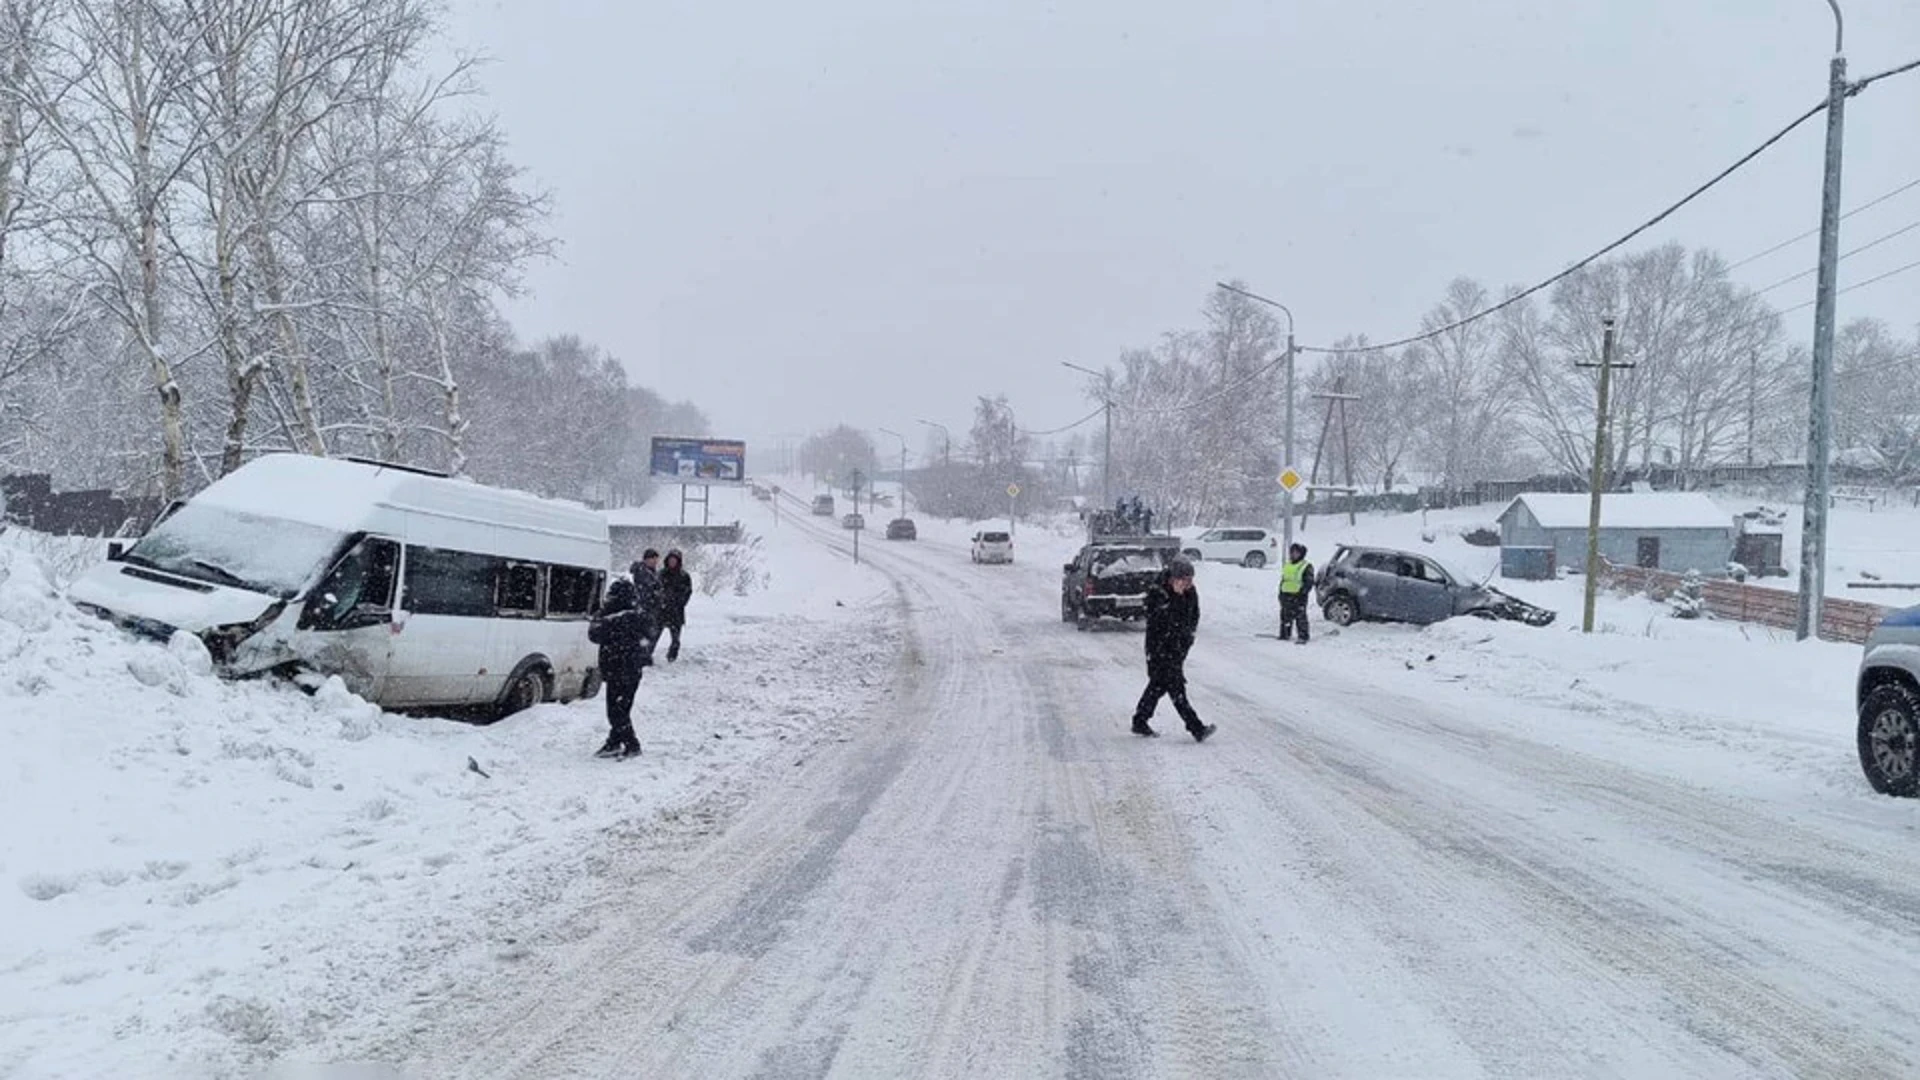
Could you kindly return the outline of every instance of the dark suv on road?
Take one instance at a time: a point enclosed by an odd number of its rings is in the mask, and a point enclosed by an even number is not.
[[[1096,618],[1110,618],[1130,621],[1145,618],[1145,594],[1158,581],[1168,562],[1178,554],[1180,541],[1175,536],[1134,538],[1092,543],[1083,547],[1074,560],[1064,565],[1061,600],[1062,621],[1073,623],[1081,630],[1088,629]]]

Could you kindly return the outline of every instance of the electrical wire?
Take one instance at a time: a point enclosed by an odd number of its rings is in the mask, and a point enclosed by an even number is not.
[[[1394,349],[1432,339],[1490,316],[1564,280],[1626,244],[1662,222],[1774,146],[1808,120],[1827,109],[1829,103],[1824,99],[1793,120],[1778,132],[1707,181],[1626,234],[1561,271],[1489,307],[1429,331],[1373,346],[1380,349]],[[1855,96],[1874,82],[1920,68],[1920,59],[1876,74],[1847,85],[1844,96]],[[1318,346],[1304,346],[1298,351],[1322,354],[1332,354],[1343,350]]]
[[[1755,254],[1730,264],[1727,268],[1730,271],[1742,267],[1794,244],[1818,234],[1819,226],[1804,232]],[[1915,188],[1920,186],[1919,177],[1881,196],[1854,208],[1842,214],[1840,220],[1844,220]]]
[[[1039,431],[1019,429],[1022,435],[1030,437],[1045,437],[1060,434],[1082,426],[1101,416],[1105,411],[1107,407],[1104,403],[1100,408],[1080,419],[1058,428]]]
[[[1838,256],[1836,262],[1844,260],[1854,255],[1868,250],[1890,240],[1920,228],[1920,221],[1916,221],[1850,250]],[[1817,266],[1802,271],[1755,291],[1755,295],[1762,295],[1794,282],[1815,274],[1819,271]]]
[[[1287,355],[1283,351],[1274,360],[1239,380],[1201,398],[1171,406],[1149,408],[1115,403],[1117,407],[1122,408],[1135,415],[1150,416],[1176,415],[1209,405],[1233,394],[1271,373],[1285,363]]]
[[[1824,100],[1800,115],[1779,131],[1710,179],[1629,232],[1561,271],[1489,307],[1427,332],[1373,346],[1378,349],[1392,349],[1432,339],[1480,320],[1507,308],[1564,280],[1642,235],[1723,181],[1786,137],[1809,119],[1826,109],[1827,104]],[[1306,345],[1300,348],[1302,352],[1330,354],[1344,350]]]

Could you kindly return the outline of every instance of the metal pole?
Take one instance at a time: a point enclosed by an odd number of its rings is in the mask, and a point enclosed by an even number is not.
[[[1295,341],[1289,312],[1289,328],[1287,344],[1285,383],[1286,404],[1283,441],[1283,467],[1290,468],[1294,466],[1295,378]],[[1283,488],[1283,510],[1285,517],[1283,532],[1283,558],[1289,558],[1293,542],[1293,493]]]
[[[1111,505],[1112,443],[1113,406],[1109,376],[1108,380],[1109,384],[1105,409],[1104,459],[1103,468],[1102,507]]]
[[[1602,512],[1602,496],[1608,453],[1610,375],[1613,365],[1615,322],[1613,316],[1602,316],[1603,338],[1594,451],[1590,479],[1590,502],[1587,547],[1585,592],[1582,628],[1584,633],[1591,633],[1593,629],[1600,566],[1599,535]]]
[[[1826,146],[1814,328],[1806,491],[1804,505],[1796,636],[1799,641],[1818,635],[1824,598],[1827,523],[1830,504],[1831,399],[1842,166],[1844,105],[1847,94],[1846,63],[1841,48],[1839,8],[1829,0],[1836,18],[1836,54],[1831,61]]]

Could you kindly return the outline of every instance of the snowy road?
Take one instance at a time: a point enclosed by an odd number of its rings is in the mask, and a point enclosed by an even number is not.
[[[975,568],[953,544],[865,545],[896,583],[910,631],[891,703],[854,738],[812,758],[715,835],[634,844],[573,941],[419,1015],[354,1057],[403,1061],[423,1075],[480,1077],[1153,1076],[1898,1076],[1919,1073],[1920,860],[1910,831],[1852,801],[1819,815],[1781,809],[1631,764],[1636,758],[1528,738],[1526,724],[1484,722],[1486,699],[1397,693],[1329,644],[1299,650],[1205,625],[1190,669],[1197,704],[1222,734],[1199,747],[1162,711],[1162,740],[1136,740],[1124,728],[1141,676],[1138,631],[1077,634],[1057,620],[1058,561]],[[1522,719],[1553,726],[1559,714],[1548,705],[1519,707]],[[845,535],[789,517],[837,546]]]

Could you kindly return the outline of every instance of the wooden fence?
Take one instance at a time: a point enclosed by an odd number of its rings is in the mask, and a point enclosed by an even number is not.
[[[1706,580],[1701,591],[1705,609],[1715,617],[1791,630],[1797,626],[1798,593],[1726,580]],[[1821,606],[1820,636],[1825,640],[1861,643],[1892,609],[1881,605],[1843,599],[1827,598]],[[1603,570],[1602,585],[1622,591],[1642,593],[1662,602],[1673,594],[1685,580],[1683,574],[1610,564]]]

